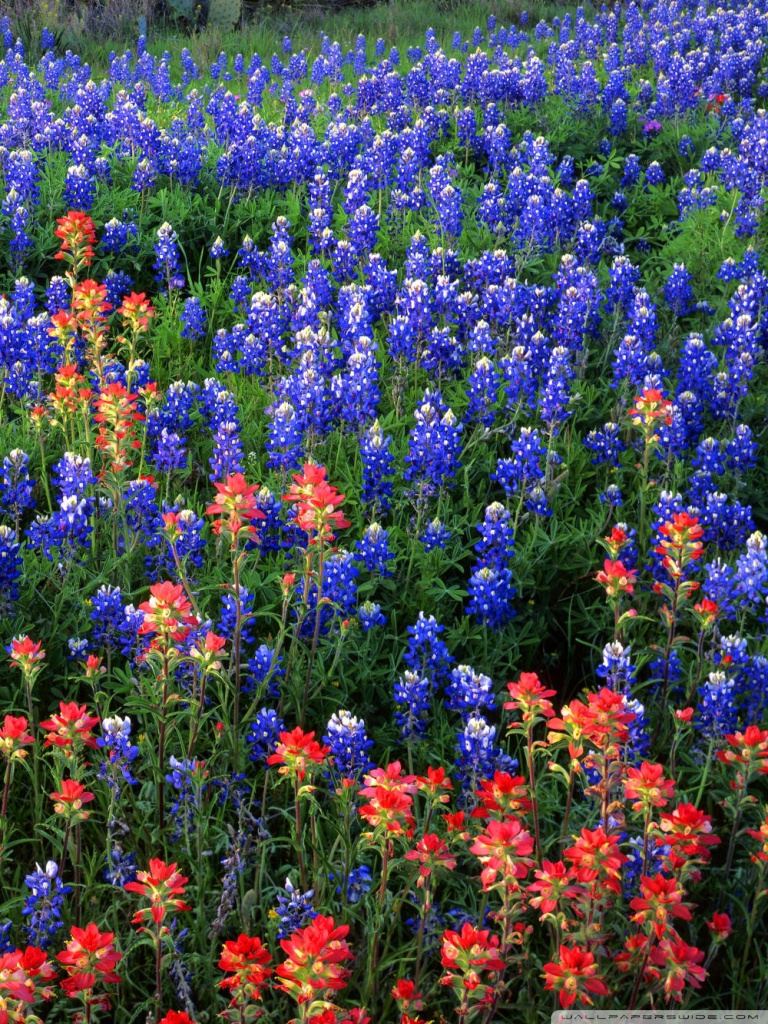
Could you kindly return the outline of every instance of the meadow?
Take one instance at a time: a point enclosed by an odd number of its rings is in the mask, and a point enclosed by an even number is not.
[[[238,32],[157,30],[135,41],[69,36],[28,19],[0,21],[0,374],[0,1022],[426,1024],[546,1021],[556,1008],[755,1009],[768,1004],[768,481],[765,224],[768,163],[768,0],[715,4],[649,0],[609,8],[417,3],[320,13],[281,11]]]

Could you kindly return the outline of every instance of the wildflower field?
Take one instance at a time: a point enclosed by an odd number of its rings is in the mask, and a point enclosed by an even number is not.
[[[248,48],[246,31],[210,62],[197,36],[158,36],[90,65],[49,30],[22,43],[6,18],[0,76],[0,461],[0,1022],[427,1024],[547,1021],[557,1007],[757,1009],[768,1005],[768,398],[764,205],[768,181],[768,2],[644,0],[544,17],[509,8],[471,28],[448,9],[408,42],[365,34]]]

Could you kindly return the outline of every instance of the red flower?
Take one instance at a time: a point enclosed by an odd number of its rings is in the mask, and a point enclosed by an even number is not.
[[[595,578],[597,582],[604,586],[608,599],[619,598],[624,593],[631,595],[634,591],[634,585],[637,575],[637,570],[626,568],[621,560],[613,561],[606,559],[602,570],[598,572]]]
[[[706,955],[697,948],[689,945],[679,938],[674,939],[665,939],[652,949],[650,959],[652,964],[661,969],[660,973],[664,975],[664,991],[667,999],[674,999],[680,1002],[686,983],[697,990],[708,976],[706,970],[699,965]]]
[[[615,892],[620,892],[619,878],[621,866],[629,859],[619,850],[619,836],[609,836],[601,826],[593,830],[583,829],[575,844],[564,851],[564,856],[572,863],[576,880],[585,884],[600,880],[600,885]]]
[[[699,524],[698,518],[692,517],[687,513],[675,513],[672,520],[661,525],[657,530],[663,538],[654,551],[663,556],[662,565],[673,579],[681,579],[686,566],[704,555],[704,544],[700,539],[703,535],[703,529]]]
[[[251,521],[265,518],[265,514],[257,507],[255,497],[259,489],[257,485],[248,485],[243,475],[238,473],[227,476],[224,483],[215,482],[214,485],[218,493],[214,501],[206,510],[206,515],[221,516],[213,524],[213,533],[218,536],[224,531],[232,536],[234,542],[242,530],[252,535],[256,530]]]
[[[185,1011],[170,1010],[157,1024],[196,1024]]]
[[[716,757],[725,764],[745,765],[744,772],[738,771],[736,780],[730,782],[731,788],[736,789],[746,788],[753,774],[768,774],[768,730],[763,730],[755,725],[749,725],[744,731],[726,735],[725,739],[735,749],[718,751]]]
[[[414,848],[405,854],[405,859],[419,861],[419,878],[417,882],[417,887],[423,887],[425,880],[430,877],[431,873],[441,867],[450,871],[456,867],[456,859],[451,853],[444,840],[433,833],[426,833],[419,841]]]
[[[64,779],[61,784],[61,790],[50,793],[50,799],[54,801],[54,810],[56,814],[63,815],[73,821],[87,820],[89,812],[82,810],[83,805],[94,800],[94,794],[85,790],[85,786],[72,779]]]
[[[441,767],[436,768],[428,767],[426,777],[419,776],[415,778],[415,782],[420,792],[425,793],[432,797],[433,805],[444,804],[450,802],[450,797],[447,791],[453,789],[451,779],[445,775],[445,770]]]
[[[710,930],[714,942],[721,942],[726,940],[729,936],[732,930],[732,923],[728,914],[719,912],[714,912],[711,920],[706,922],[707,926]]]
[[[72,264],[75,270],[85,266],[89,266],[94,254],[93,246],[96,242],[95,227],[93,220],[87,214],[76,211],[69,211],[65,216],[57,219],[57,227],[54,231],[54,235],[62,241],[60,251],[55,255],[55,259],[66,260]]]
[[[493,817],[501,819],[521,813],[527,813],[532,806],[527,785],[523,776],[512,776],[505,772],[496,771],[492,779],[481,780],[480,788],[476,793],[480,804],[472,811],[471,816],[477,818],[486,818]]]
[[[28,685],[31,686],[42,667],[41,663],[45,658],[45,652],[41,647],[41,642],[34,643],[26,634],[13,639],[10,646],[9,651],[12,666],[19,668]]]
[[[522,672],[517,682],[508,682],[507,687],[512,699],[503,705],[506,710],[520,711],[523,723],[527,723],[541,716],[551,718],[554,714],[554,709],[548,698],[556,694],[555,690],[543,687],[537,674]],[[512,724],[510,728],[520,728],[519,724]]]
[[[90,716],[85,705],[81,706],[73,702],[68,703],[60,702],[60,711],[52,715],[50,719],[40,723],[40,727],[50,733],[44,741],[44,746],[56,746],[62,748],[74,748],[80,744],[93,748],[97,746],[96,738],[91,735],[91,729],[99,723],[99,716]],[[71,751],[64,750],[70,756]]]
[[[465,1006],[470,999],[480,1005],[484,1005],[492,994],[491,985],[483,981],[481,976],[483,972],[494,972],[503,970],[506,964],[499,951],[499,940],[497,936],[490,936],[489,930],[477,930],[467,921],[459,932],[447,929],[442,935],[441,964],[449,970],[440,978],[441,984],[451,986]]]
[[[139,630],[139,635],[159,634],[165,638],[178,642],[184,640],[192,627],[197,625],[197,618],[191,611],[191,604],[185,595],[183,585],[170,582],[164,582],[150,586],[150,599],[139,605],[139,611],[144,612],[144,618]]]
[[[751,855],[751,858],[754,863],[764,862],[768,862],[768,812],[766,812],[766,817],[760,826],[759,830],[747,830],[747,834],[761,843],[761,847],[756,853]]]
[[[359,809],[359,814],[375,828],[382,826],[390,834],[401,835],[410,831],[414,823],[412,812],[413,801],[412,794],[417,790],[416,776],[403,776],[400,762],[395,761],[389,764],[385,769],[375,768],[363,778],[365,784],[360,791],[361,796],[369,798],[370,802]]]
[[[708,847],[720,844],[720,839],[712,833],[712,819],[690,803],[682,803],[670,813],[662,814],[659,827],[663,834],[656,838],[657,846],[671,845],[672,849],[668,859],[674,870],[683,866],[687,857],[709,858]]]
[[[657,939],[661,940],[671,927],[668,920],[669,916],[688,921],[692,919],[690,911],[683,901],[685,892],[674,878],[668,878],[660,873],[653,877],[641,876],[640,883],[641,896],[633,899],[630,903],[630,908],[636,912],[631,918],[633,922],[644,925],[649,923]]]
[[[314,740],[315,732],[304,733],[300,727],[296,727],[290,732],[281,732],[279,736],[280,741],[276,747],[276,752],[267,758],[267,765],[280,764],[279,774],[292,776],[301,784],[309,769],[322,765],[330,751],[330,747],[320,744]]]
[[[626,799],[635,801],[631,808],[637,812],[644,811],[649,812],[651,807],[664,807],[674,797],[675,783],[663,777],[664,767],[660,764],[653,764],[643,761],[640,768],[628,768],[627,777],[623,782]]]
[[[4,718],[4,723],[0,733],[0,754],[10,760],[17,759],[24,759],[27,755],[27,751],[22,748],[34,743],[34,737],[26,731],[29,724],[26,717],[7,714]]]
[[[584,1005],[592,1005],[591,995],[608,996],[610,992],[604,981],[598,975],[594,955],[577,947],[560,945],[558,961],[544,964],[545,990],[558,992],[561,1008],[567,1009],[579,998]]]
[[[0,955],[0,1007],[2,1007],[4,994],[13,1000],[30,1005],[38,999],[50,1000],[55,995],[50,984],[56,977],[56,971],[43,950],[29,945],[25,950],[17,949]],[[20,1020],[26,1019],[23,1012]]]
[[[514,817],[499,821],[491,820],[469,850],[478,857],[484,867],[481,876],[484,888],[494,886],[500,873],[507,886],[516,886],[516,879],[525,878],[533,863],[529,856],[534,851],[534,842],[532,836],[524,830],[519,820]]]
[[[562,861],[553,862],[543,859],[542,867],[534,872],[535,881],[526,887],[526,892],[538,894],[529,899],[530,905],[544,914],[555,912],[561,899],[572,897],[576,891],[575,887],[571,885],[571,874]]]
[[[170,910],[185,911],[191,909],[181,898],[185,893],[185,886],[188,879],[177,872],[177,863],[167,864],[159,859],[150,859],[148,871],[139,871],[137,875],[138,880],[127,883],[124,888],[128,891],[139,893],[149,899],[151,905],[137,911],[132,920],[133,925],[151,919],[159,925]]]
[[[251,1000],[260,1000],[269,978],[273,972],[267,965],[270,959],[270,952],[262,946],[261,938],[240,934],[236,940],[224,942],[218,967],[229,974],[218,983],[219,987],[230,990],[232,994],[231,1006],[244,1005]]]
[[[57,959],[65,968],[71,976],[81,973],[101,974],[101,980],[106,983],[119,983],[121,979],[113,970],[122,958],[123,954],[114,949],[114,933],[109,932],[101,933],[95,923],[91,922],[84,929],[73,926],[71,930],[71,937],[63,951],[57,955]]]
[[[294,482],[282,500],[296,504],[297,508],[295,520],[296,525],[310,535],[310,545],[321,541],[331,541],[334,537],[331,527],[338,529],[351,525],[336,508],[343,503],[345,497],[326,481],[326,469],[307,462],[303,467],[302,473],[293,475]]]
[[[656,422],[661,421],[668,425],[672,422],[671,416],[672,404],[669,400],[665,399],[661,391],[657,389],[645,389],[640,396],[635,397],[635,408],[629,413],[630,417],[643,434],[646,444],[650,445],[658,443],[658,435],[656,431]]]
[[[143,292],[139,293],[132,292],[131,294],[124,297],[120,306],[117,311],[136,333],[147,331],[149,319],[155,315],[155,311],[150,301]]]
[[[391,990],[391,994],[397,1003],[398,1009],[401,1013],[407,1013],[413,1010],[417,1012],[423,1009],[423,999],[421,992],[416,993],[415,982],[408,979],[399,979]]]
[[[320,998],[320,993],[340,990],[346,987],[346,980],[351,972],[340,964],[354,957],[345,939],[350,929],[347,925],[336,926],[333,917],[318,915],[309,925],[296,931],[287,939],[281,940],[281,947],[290,959],[277,967],[276,973],[283,981],[275,986],[295,998],[299,1005],[311,1000]]]

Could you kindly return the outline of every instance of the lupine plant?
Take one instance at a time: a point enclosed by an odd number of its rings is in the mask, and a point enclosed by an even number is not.
[[[111,55],[103,77],[45,33],[37,61],[2,20],[0,272],[0,623],[4,652],[0,738],[0,1022],[427,1024],[547,1019],[555,1008],[756,1008],[767,1000],[768,833],[768,558],[765,331],[768,284],[762,257],[768,138],[768,3],[688,5],[652,0],[615,9],[579,9],[536,23],[526,12],[441,42],[433,29],[406,51],[360,35],[349,52],[324,34],[317,49],[221,55],[209,66],[146,45]]]

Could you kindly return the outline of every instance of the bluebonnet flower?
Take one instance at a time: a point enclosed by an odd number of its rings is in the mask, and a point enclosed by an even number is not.
[[[757,443],[753,441],[752,430],[746,424],[740,424],[736,427],[734,437],[726,443],[725,453],[728,467],[732,472],[741,473],[753,467],[756,463]]]
[[[391,570],[387,567],[393,556],[388,544],[389,533],[378,523],[374,522],[366,528],[362,541],[356,542],[356,549],[363,564],[368,571],[372,573],[376,572],[382,576],[391,576]]]
[[[389,508],[392,491],[391,477],[394,469],[394,457],[389,449],[392,438],[384,434],[378,420],[374,421],[361,438],[360,447],[363,466],[362,501],[384,511]]]
[[[361,604],[358,609],[358,619],[364,631],[367,632],[371,629],[386,623],[386,618],[382,612],[380,605],[371,601],[366,601]]]
[[[66,206],[71,209],[86,211],[90,210],[95,198],[95,179],[86,167],[82,163],[68,167],[64,182],[63,198]]]
[[[267,413],[271,418],[266,446],[269,455],[267,465],[271,468],[285,470],[295,468],[302,460],[303,424],[294,407],[290,402],[284,401],[279,404],[268,408]]]
[[[129,717],[112,716],[101,721],[103,735],[96,740],[97,746],[107,751],[107,759],[99,764],[99,778],[106,780],[109,787],[115,791],[115,798],[119,795],[121,779],[131,785],[138,784],[132,773],[131,765],[139,755],[139,747],[131,742],[132,723]]]
[[[176,842],[184,835],[190,835],[196,827],[196,815],[199,809],[200,796],[206,784],[202,781],[204,774],[202,763],[195,759],[181,759],[171,756],[169,760],[170,772],[164,777],[176,792],[176,796],[169,810],[169,815],[175,823],[171,841]]]
[[[286,938],[292,933],[305,926],[316,917],[318,912],[314,909],[311,902],[315,891],[311,889],[304,893],[295,888],[289,878],[285,879],[284,892],[278,891],[276,913],[279,921],[278,938]]]
[[[672,312],[679,317],[685,316],[693,306],[695,299],[691,285],[692,275],[687,270],[684,264],[674,264],[673,269],[667,278],[664,289],[665,299]]]
[[[451,535],[446,526],[437,518],[428,522],[423,532],[419,538],[424,547],[425,552],[444,548]]]
[[[96,591],[91,600],[92,610],[89,617],[94,623],[92,641],[94,649],[114,649],[120,645],[120,630],[124,618],[121,588],[105,584]]]
[[[248,660],[248,676],[242,690],[248,693],[258,690],[261,697],[267,696],[274,698],[279,696],[279,679],[284,673],[282,666],[282,655],[275,656],[275,652],[266,644],[261,644]],[[266,690],[262,689],[267,681]]]
[[[250,760],[266,762],[267,757],[274,753],[278,742],[280,732],[285,731],[285,724],[274,709],[261,708],[257,713],[255,720],[252,724],[248,733],[247,739],[251,747]]]
[[[617,465],[619,453],[625,450],[625,446],[620,436],[621,428],[619,424],[612,422],[607,422],[602,429],[592,430],[583,440],[584,446],[594,454],[590,460],[595,465],[607,463],[613,465]]]
[[[99,244],[106,253],[116,253],[126,248],[131,241],[135,240],[136,232],[136,225],[132,222],[123,221],[113,218],[104,225]]]
[[[464,808],[474,807],[476,802],[475,794],[481,780],[491,778],[496,771],[514,772],[518,762],[505,754],[501,748],[495,745],[496,737],[496,727],[492,725],[481,715],[472,715],[464,723],[458,734],[456,747],[457,755],[456,763],[457,769],[456,778],[462,790],[458,800],[459,805]]]
[[[713,739],[718,743],[726,734],[734,732],[738,721],[738,712],[736,704],[736,687],[735,680],[722,671],[710,672],[708,679],[699,689],[698,728],[696,734],[706,741]]]
[[[180,316],[182,326],[181,336],[195,342],[204,336],[206,325],[206,312],[198,297],[190,297],[185,300]]]
[[[0,527],[0,612],[4,615],[9,613],[14,603],[18,598],[18,590],[17,581],[20,577],[23,562],[20,552],[20,546],[15,531],[3,523]]]
[[[215,261],[223,259],[229,255],[229,251],[225,246],[223,240],[218,235],[210,249],[210,258]]]
[[[446,707],[450,710],[457,711],[466,719],[485,710],[494,710],[496,706],[493,690],[492,680],[486,675],[475,672],[469,665],[460,665],[451,671],[450,683],[446,689]]]
[[[25,877],[25,884],[30,893],[25,897],[22,914],[26,919],[24,926],[26,938],[29,944],[45,949],[49,947],[54,937],[63,925],[61,914],[65,896],[71,891],[71,887],[63,884],[58,876],[58,865],[53,861],[48,861],[43,870],[38,863],[35,871]]]
[[[30,479],[28,469],[29,456],[19,448],[13,450],[3,459],[2,470],[0,477],[0,509],[18,522],[22,513],[27,509],[34,507],[35,503],[33,496],[35,481]]]
[[[422,494],[429,495],[445,485],[455,474],[459,467],[460,439],[462,426],[453,413],[443,402],[439,392],[426,391],[421,404],[415,411],[416,424],[411,431],[409,452],[405,459],[406,469],[404,476],[406,480],[418,480]]]
[[[363,721],[343,709],[333,714],[326,727],[326,733],[323,737],[323,743],[331,748],[334,769],[345,778],[351,780],[358,780],[362,774],[370,770],[373,765],[366,753],[373,745],[373,741],[368,738]]]
[[[347,903],[356,904],[370,891],[372,884],[372,871],[367,865],[362,865],[356,868],[351,869],[345,881],[343,877],[337,879],[332,875],[334,881],[339,881],[335,891],[340,896],[344,893]]]
[[[733,582],[735,593],[744,601],[753,607],[759,608],[765,604],[765,598],[768,593],[768,550],[765,536],[761,532],[757,531],[748,538],[745,551],[737,560]]]
[[[429,677],[421,672],[406,669],[394,684],[394,700],[396,707],[394,718],[400,729],[404,740],[415,739],[425,734],[431,702],[432,685]]]
[[[157,240],[154,246],[156,257],[153,267],[156,272],[155,279],[169,290],[183,287],[184,281],[177,234],[168,222],[164,222],[157,232]]]

